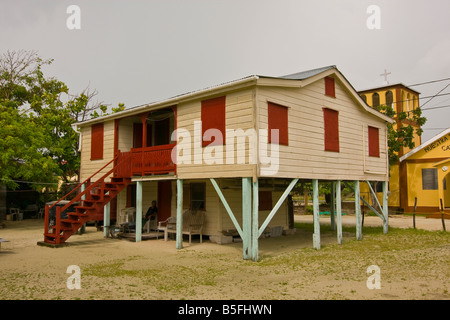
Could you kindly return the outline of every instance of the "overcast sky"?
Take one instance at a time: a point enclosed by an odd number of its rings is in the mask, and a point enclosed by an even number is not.
[[[55,76],[66,83],[74,95],[88,86],[99,91],[98,100],[116,107],[121,101],[129,108],[250,75],[280,76],[323,66],[336,65],[357,90],[384,85],[384,78],[379,75],[386,69],[391,73],[388,77],[389,84],[400,83],[408,85],[450,77],[450,0],[393,0],[387,1],[345,0],[160,0],[115,0],[62,0],[0,0],[0,51],[25,49],[37,51],[42,58],[54,58],[54,63],[44,71],[47,75]],[[423,142],[450,126],[450,107],[426,110],[430,108],[450,105],[450,94],[427,100],[449,84],[449,80],[412,88],[421,92],[421,104],[425,103],[424,114],[428,119],[423,137]],[[67,6],[77,4],[81,11],[81,29],[70,30],[65,23],[71,14],[66,13]],[[366,11],[371,4],[380,7],[380,29],[368,29],[366,22],[373,15]],[[450,87],[440,93],[450,93]]]

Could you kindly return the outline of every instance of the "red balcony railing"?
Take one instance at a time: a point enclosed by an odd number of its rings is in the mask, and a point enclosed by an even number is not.
[[[150,147],[130,149],[129,155],[124,155],[128,153],[121,153],[125,156],[130,156],[131,164],[130,170],[131,172],[131,176],[142,176],[154,174],[165,174],[175,172],[176,166],[173,162],[171,157],[172,151],[176,144],[168,144],[170,145],[165,145]]]

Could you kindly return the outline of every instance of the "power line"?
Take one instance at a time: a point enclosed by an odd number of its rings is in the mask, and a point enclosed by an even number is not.
[[[57,185],[60,183],[58,182],[53,182],[55,183],[47,182],[36,182],[32,181],[14,180],[10,179],[0,178],[0,180],[5,181],[20,183],[34,184],[43,185]],[[62,184],[78,184],[78,182],[62,182]]]
[[[437,96],[448,87],[450,86],[450,83],[447,84],[447,85],[436,94],[433,96],[427,101],[423,104],[422,104],[421,108],[422,107],[427,103],[431,101],[431,100]]]
[[[409,85],[406,86],[408,87],[418,86],[422,85],[434,83],[443,81],[450,80],[450,78],[443,78],[445,79],[434,80],[420,83]]]
[[[423,111],[426,111],[436,109],[446,108],[450,107],[450,105],[446,105],[442,106],[431,107],[427,108],[421,110]]]

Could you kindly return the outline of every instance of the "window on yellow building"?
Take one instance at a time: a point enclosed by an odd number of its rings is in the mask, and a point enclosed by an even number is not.
[[[372,96],[372,107],[376,107],[380,106],[380,97],[378,93],[374,93]]]
[[[423,169],[422,170],[422,182],[423,190],[438,190],[438,173],[436,168],[425,168]]]
[[[393,103],[393,92],[389,90],[389,91],[386,92],[385,97],[386,101],[386,105],[392,107]]]

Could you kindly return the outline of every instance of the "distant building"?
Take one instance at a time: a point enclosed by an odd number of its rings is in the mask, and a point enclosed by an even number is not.
[[[441,200],[443,207],[450,211],[450,177],[449,173],[450,161],[450,128],[449,128],[425,142],[407,153],[400,158],[400,166],[402,169],[401,175],[403,176],[401,190],[401,201],[406,211],[413,211],[415,203],[415,198],[417,198],[417,211],[428,212],[434,212],[439,210],[441,206]]]
[[[359,91],[358,93],[363,100],[371,107],[376,108],[382,105],[392,106],[397,115],[401,112],[407,112],[408,118],[399,122],[397,116],[394,117],[396,128],[400,128],[400,126],[411,125],[414,129],[414,142],[416,147],[421,145],[421,137],[415,134],[416,130],[421,126],[412,121],[412,111],[419,108],[419,97],[420,93],[400,83],[396,84],[390,85]],[[389,188],[390,193],[389,198],[389,207],[394,210],[409,211],[410,207],[406,197],[408,185],[404,174],[399,174],[399,172],[405,172],[404,164],[399,162],[399,164],[391,165],[390,169]],[[398,155],[401,157],[412,149],[406,147],[402,147]],[[362,184],[361,189],[362,194],[369,194],[369,189]]]

